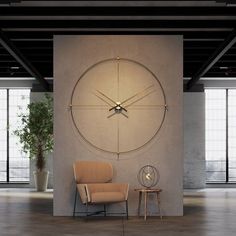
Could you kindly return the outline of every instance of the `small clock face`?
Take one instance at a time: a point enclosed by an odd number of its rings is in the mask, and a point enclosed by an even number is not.
[[[120,154],[130,152],[141,148],[154,138],[162,126],[165,116],[167,106],[164,91],[157,77],[146,67],[138,62],[132,60],[121,58],[115,58],[102,61],[88,68],[80,77],[74,87],[71,98],[71,113],[73,122],[77,130],[84,140],[96,148],[111,153]]]

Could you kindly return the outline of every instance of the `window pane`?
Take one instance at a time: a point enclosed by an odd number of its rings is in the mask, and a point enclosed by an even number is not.
[[[206,145],[206,162],[207,182],[219,182],[226,181],[226,89],[205,89],[206,103],[205,114],[206,118],[205,129],[206,131],[205,135]]]
[[[228,150],[229,168],[229,182],[236,181],[236,90],[234,89],[229,89],[228,92],[228,142],[229,142],[228,146]]]
[[[7,123],[7,90],[5,89],[0,89],[0,181],[4,181],[5,183],[7,176],[7,169],[6,171],[7,165]]]
[[[27,114],[27,105],[29,104],[29,100],[30,90],[28,89],[13,89],[9,91],[9,182],[16,182],[18,181],[23,182],[29,182],[29,160],[28,155],[23,152],[18,138],[12,132],[17,129],[21,124],[20,119],[18,116],[20,114]]]

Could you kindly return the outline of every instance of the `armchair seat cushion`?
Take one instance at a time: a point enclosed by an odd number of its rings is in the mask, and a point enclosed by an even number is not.
[[[105,203],[120,202],[125,201],[125,195],[121,192],[95,192],[91,194],[91,203]]]

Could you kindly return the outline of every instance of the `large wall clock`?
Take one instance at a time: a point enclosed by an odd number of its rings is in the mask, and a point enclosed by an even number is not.
[[[140,149],[152,140],[157,134],[161,128],[165,118],[167,107],[165,94],[161,84],[156,75],[144,65],[136,61],[119,57],[101,61],[91,66],[81,75],[76,83],[72,92],[70,104],[72,120],[77,130],[82,138],[94,147],[105,152],[114,153],[118,155],[118,157],[122,154],[134,151]]]

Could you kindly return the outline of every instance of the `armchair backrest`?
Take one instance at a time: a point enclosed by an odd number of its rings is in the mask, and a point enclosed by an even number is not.
[[[87,183],[106,183],[111,181],[113,176],[113,169],[111,164],[106,162],[90,161],[76,161],[73,165],[75,179],[77,183],[82,183],[80,184]]]

